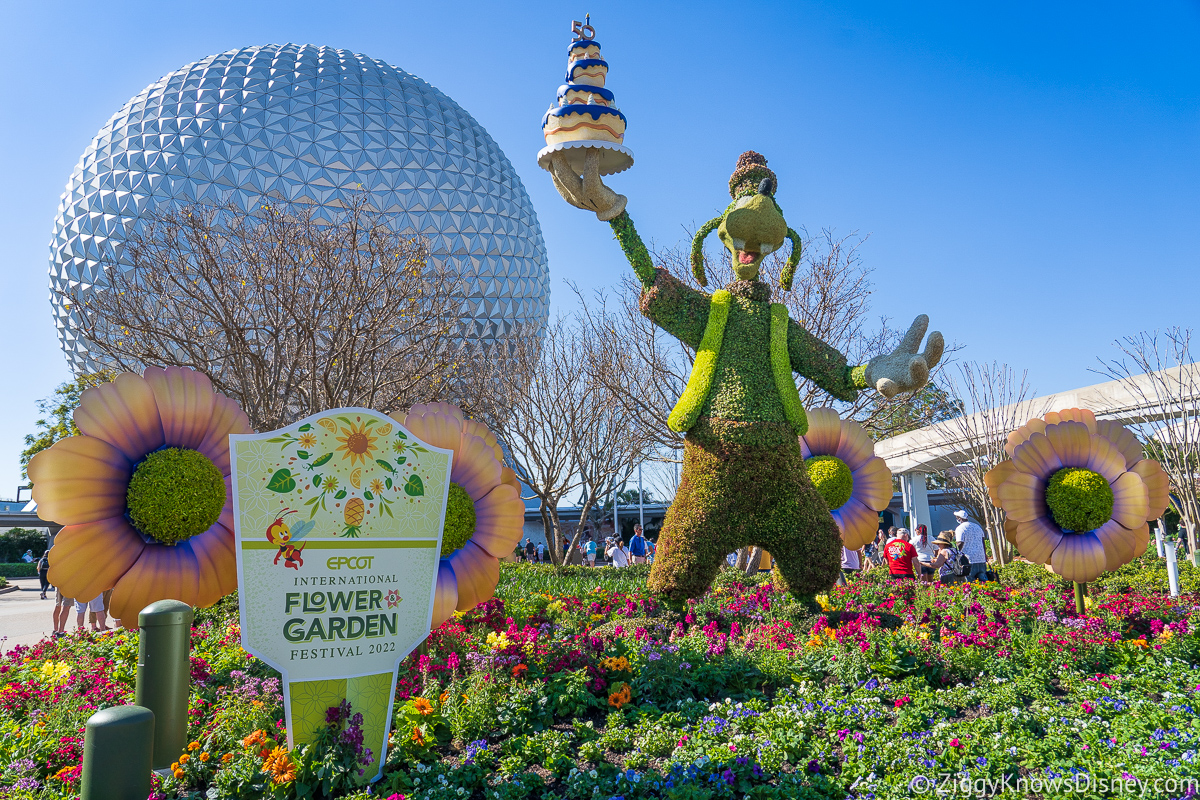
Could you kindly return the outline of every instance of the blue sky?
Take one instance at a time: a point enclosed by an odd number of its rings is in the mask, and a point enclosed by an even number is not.
[[[17,453],[37,414],[33,402],[69,376],[51,322],[46,275],[49,237],[60,194],[79,156],[106,119],[144,86],[186,63],[230,48],[274,42],[309,42],[353,49],[418,74],[453,98],[487,128],[514,164],[535,204],[548,246],[555,306],[572,302],[566,279],[588,288],[613,287],[627,268],[605,225],[562,202],[533,158],[540,145],[539,120],[561,80],[570,20],[590,11],[610,66],[609,85],[630,122],[627,140],[638,163],[610,183],[630,198],[629,210],[646,240],[669,245],[725,205],[727,178],[740,151],[753,148],[766,155],[780,179],[779,199],[792,226],[871,234],[862,255],[875,272],[875,311],[903,322],[924,311],[969,360],[999,360],[1026,369],[1040,394],[1094,383],[1091,368],[1117,337],[1161,326],[1198,324],[1200,254],[1200,3],[1008,3],[985,9],[962,3],[610,3],[604,4],[295,2],[7,4],[0,43],[0,330],[8,387],[0,396],[0,496],[10,496],[18,481]]]

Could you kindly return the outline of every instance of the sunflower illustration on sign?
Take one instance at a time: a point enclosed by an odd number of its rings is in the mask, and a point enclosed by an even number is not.
[[[372,749],[373,769],[385,760],[396,664],[427,636],[441,595],[437,591],[453,450],[422,441],[411,430],[381,412],[350,408],[321,413],[274,432],[231,437],[233,498],[243,646],[283,674],[290,746],[310,741],[322,730],[325,711],[345,700],[364,717],[364,744]]]

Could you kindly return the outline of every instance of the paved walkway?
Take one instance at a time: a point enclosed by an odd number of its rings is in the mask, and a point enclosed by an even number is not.
[[[5,652],[16,645],[33,645],[50,636],[53,629],[53,589],[48,593],[46,600],[40,600],[40,582],[35,578],[10,578],[7,583],[21,587],[19,591],[0,594],[0,652]],[[68,622],[67,632],[75,631],[76,618],[73,609]]]

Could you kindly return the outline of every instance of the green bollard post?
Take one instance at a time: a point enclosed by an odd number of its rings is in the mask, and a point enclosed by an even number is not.
[[[152,764],[155,770],[166,769],[183,753],[187,743],[188,703],[190,688],[190,633],[194,610],[189,605],[175,600],[162,600],[151,604],[140,612],[138,622],[140,629],[135,702],[153,712],[155,721]]]
[[[1085,595],[1086,593],[1086,585],[1078,582],[1074,582],[1074,594],[1077,614],[1083,617],[1086,613]]]
[[[154,714],[148,709],[135,704],[108,708],[94,714],[86,721],[80,800],[146,800],[151,790],[151,761],[155,729]]]

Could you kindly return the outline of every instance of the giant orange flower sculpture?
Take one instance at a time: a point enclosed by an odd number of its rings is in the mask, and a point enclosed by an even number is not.
[[[511,554],[519,541],[523,527],[525,507],[520,498],[519,484],[512,470],[502,465],[503,453],[494,434],[482,423],[466,418],[458,407],[443,403],[414,405],[406,415],[396,416],[397,421],[427,444],[453,450],[448,502],[432,623],[436,628],[456,611],[466,611],[492,597],[499,578],[499,559]]]
[[[1142,445],[1131,431],[1114,421],[1099,421],[1087,409],[1068,409],[1036,418],[1009,434],[1005,449],[1011,460],[1000,463],[984,476],[992,502],[1006,512],[1005,535],[1026,559],[1046,565],[1065,578],[1082,584],[1131,561],[1145,551],[1149,540],[1148,520],[1161,516],[1169,501],[1169,480],[1157,461],[1145,458]]]
[[[188,368],[146,368],[144,376],[128,373],[84,392],[73,418],[82,435],[65,438],[33,458],[27,467],[40,517],[63,525],[50,552],[49,580],[65,595],[85,602],[112,588],[111,611],[127,627],[136,627],[139,610],[159,599],[173,599],[204,607],[237,588],[228,435],[251,432],[247,418],[234,401],[215,392],[208,377]]]
[[[863,427],[852,420],[843,420],[832,408],[819,408],[808,411],[808,430],[800,440],[802,452],[810,479],[817,490],[824,498],[839,529],[846,549],[857,550],[875,538],[878,525],[879,512],[886,508],[893,495],[891,474],[883,459],[874,455],[874,443]]]

